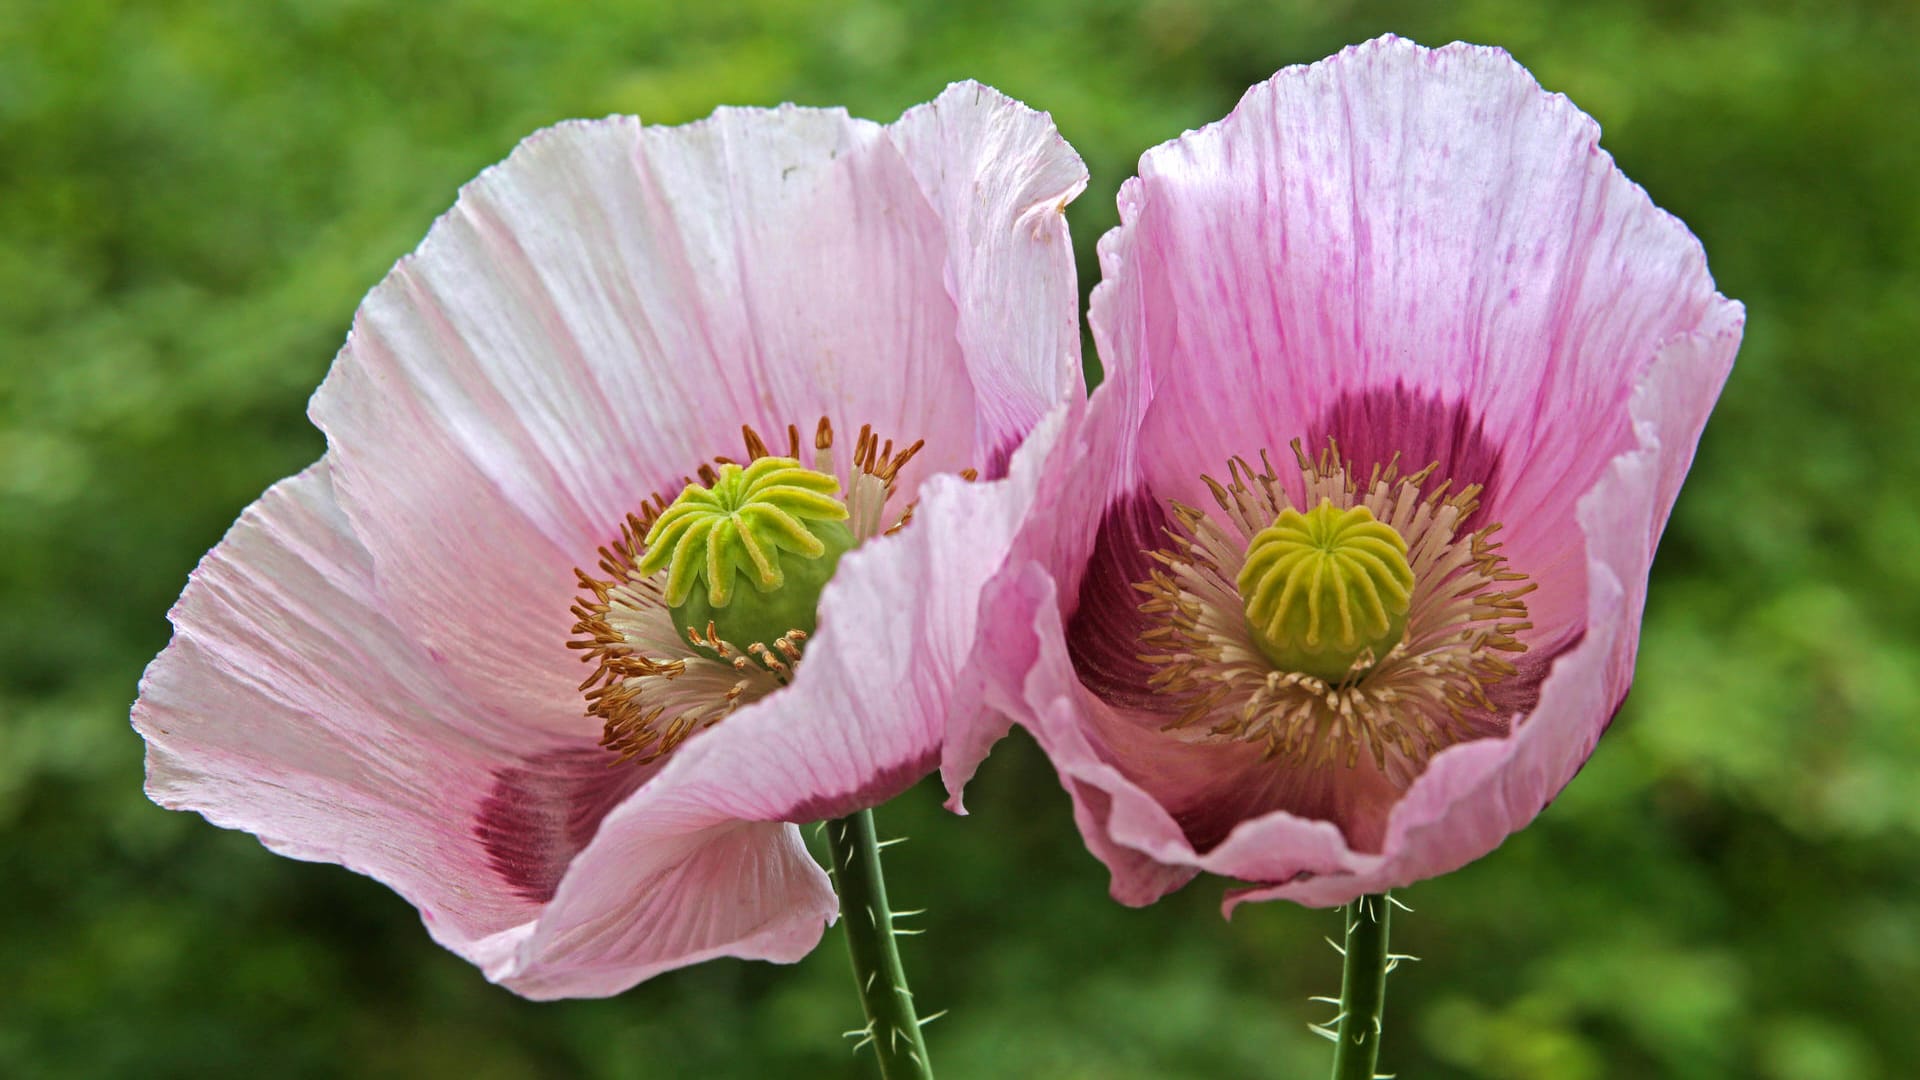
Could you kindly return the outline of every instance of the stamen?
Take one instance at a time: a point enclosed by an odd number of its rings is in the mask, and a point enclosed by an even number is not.
[[[1535,587],[1507,565],[1492,537],[1498,524],[1460,536],[1458,527],[1479,506],[1477,484],[1448,495],[1449,482],[1423,493],[1436,465],[1402,477],[1396,457],[1358,481],[1331,440],[1316,459],[1292,443],[1310,511],[1295,510],[1264,451],[1257,469],[1241,457],[1228,461],[1228,483],[1202,476],[1225,521],[1176,502],[1171,547],[1150,553],[1157,565],[1137,586],[1152,624],[1142,635],[1142,661],[1155,668],[1148,685],[1170,698],[1180,711],[1167,727],[1193,738],[1245,741],[1264,746],[1268,755],[1311,767],[1357,764],[1363,750],[1392,782],[1404,786],[1446,745],[1503,732],[1509,720],[1499,714],[1486,691],[1518,671],[1504,656],[1527,648],[1516,634],[1530,627],[1523,598]],[[1356,560],[1343,567],[1308,566],[1338,548]],[[1339,640],[1333,655],[1304,647],[1315,629],[1323,642]],[[1329,575],[1345,575],[1330,592]]]
[[[904,528],[914,514],[911,502],[891,521],[885,510],[901,471],[925,445],[919,440],[896,453],[891,442],[863,426],[849,473],[836,471],[834,426],[823,416],[806,447],[799,425],[787,424],[782,456],[751,426],[741,427],[744,461],[718,455],[685,477],[678,500],[655,492],[621,523],[617,539],[598,550],[598,575],[575,569],[580,594],[569,608],[575,619],[568,644],[595,668],[580,685],[588,714],[603,720],[602,745],[617,755],[612,762],[656,762],[697,732],[792,680],[814,623],[818,592],[832,570],[818,565],[836,544],[819,534],[835,526],[848,533],[841,552],[868,538]],[[759,626],[729,629],[744,600],[798,596]],[[712,605],[716,580],[726,603]],[[744,575],[750,588],[737,588],[735,575]]]

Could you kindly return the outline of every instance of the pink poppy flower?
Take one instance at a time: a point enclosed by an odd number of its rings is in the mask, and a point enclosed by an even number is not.
[[[1254,86],[1228,118],[1149,151],[1119,197],[1122,224],[1104,238],[1090,320],[1109,375],[1053,454],[1010,568],[993,588],[994,704],[1029,728],[1058,768],[1088,845],[1109,867],[1117,900],[1146,904],[1206,871],[1245,882],[1225,904],[1276,897],[1327,906],[1445,872],[1485,854],[1539,813],[1582,765],[1628,692],[1652,553],[1743,332],[1743,309],[1715,292],[1699,242],[1613,166],[1594,122],[1500,51],[1457,44],[1437,51],[1387,37]],[[957,789],[998,731],[987,726],[950,739],[946,775]]]
[[[432,937],[514,991],[536,998],[614,994],[660,971],[722,955],[791,962],[809,951],[835,914],[835,895],[792,824],[851,813],[895,795],[934,767],[954,687],[968,685],[979,588],[1000,565],[1014,522],[989,515],[1011,457],[1048,413],[1080,393],[1076,287],[1061,208],[1085,185],[1084,167],[1044,116],[977,84],[959,84],[886,127],[818,108],[727,109],[683,128],[644,127],[632,117],[563,124],[536,134],[464,189],[454,207],[366,299],[310,413],[329,441],[323,460],[266,492],[200,565],[171,615],[175,637],[145,674],[132,720],[148,743],[148,791],[156,802],[254,833],[276,853],[337,863],[385,882],[418,908]],[[663,506],[694,476],[717,487],[745,478],[762,533],[709,523],[697,529],[759,589],[796,573],[829,533],[839,567],[792,633],[749,642],[746,630],[676,625],[663,597],[669,572],[638,569]]]

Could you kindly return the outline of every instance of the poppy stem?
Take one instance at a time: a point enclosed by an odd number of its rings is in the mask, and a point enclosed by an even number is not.
[[[1342,908],[1345,922],[1343,971],[1332,1080],[1374,1080],[1381,1042],[1385,984],[1389,967],[1388,940],[1391,902],[1386,893],[1361,897]]]
[[[872,811],[863,810],[826,824],[835,881],[856,982],[868,1022],[860,1045],[873,1045],[885,1080],[931,1080],[933,1074],[912,997],[894,939],[904,931],[896,931],[887,898]]]

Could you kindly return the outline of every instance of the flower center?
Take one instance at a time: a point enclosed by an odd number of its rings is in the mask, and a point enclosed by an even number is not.
[[[1414,579],[1406,560],[1407,543],[1392,527],[1378,521],[1365,505],[1337,510],[1325,497],[1306,515],[1290,507],[1250,540],[1236,583],[1255,644],[1278,668],[1308,673],[1329,682],[1342,682],[1357,668],[1369,668],[1403,638]]]
[[[635,569],[644,576],[666,570],[664,594],[674,625],[683,632],[705,632],[744,647],[769,647],[793,630],[808,636],[815,628],[819,597],[843,553],[855,545],[837,478],[802,466],[792,457],[755,458],[747,467],[723,463],[710,486],[690,482],[645,535],[646,552]],[[743,577],[750,588],[735,588]]]
[[[913,516],[913,504],[888,512],[899,471],[922,449],[919,441],[900,449],[863,426],[850,461],[835,452],[834,428],[822,418],[805,464],[800,430],[788,426],[786,453],[775,455],[757,432],[745,426],[745,464],[726,456],[701,465],[672,502],[657,493],[621,524],[619,538],[599,551],[600,577],[575,569],[581,591],[574,604],[573,648],[596,668],[581,684],[589,715],[603,720],[602,744],[623,760],[654,761],[670,753],[689,736],[790,682],[816,624],[819,599],[842,554],[869,538],[903,529]]]
[[[1242,741],[1264,746],[1268,756],[1306,767],[1356,766],[1363,751],[1390,781],[1404,789],[1438,751],[1456,743],[1505,733],[1511,720],[1488,693],[1519,670],[1506,657],[1527,648],[1516,635],[1531,627],[1523,598],[1535,588],[1509,566],[1493,538],[1498,524],[1468,532],[1461,526],[1478,506],[1479,486],[1429,485],[1435,466],[1402,476],[1395,461],[1358,475],[1332,446],[1310,459],[1297,440],[1293,446],[1309,511],[1298,510],[1264,453],[1258,469],[1240,457],[1229,461],[1227,485],[1203,476],[1220,510],[1218,516],[1174,503],[1174,545],[1153,553],[1159,568],[1136,586],[1148,599],[1140,608],[1150,619],[1140,660],[1155,669],[1149,683],[1178,713],[1165,727],[1190,741]]]

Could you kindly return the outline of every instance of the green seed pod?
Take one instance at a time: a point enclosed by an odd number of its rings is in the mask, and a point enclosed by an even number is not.
[[[1251,540],[1236,583],[1255,644],[1278,669],[1305,673],[1334,684],[1344,681],[1364,655],[1377,661],[1404,637],[1414,580],[1403,538],[1364,507],[1338,510],[1326,499],[1305,515],[1289,508]]]
[[[704,636],[710,623],[719,637],[744,650],[757,642],[769,646],[793,629],[810,635],[816,626],[819,597],[843,553],[855,545],[837,480],[788,458],[762,456],[745,467],[722,464],[710,488],[690,483],[652,525],[645,539],[646,551],[637,568],[642,575],[668,571],[664,592],[677,628]]]

